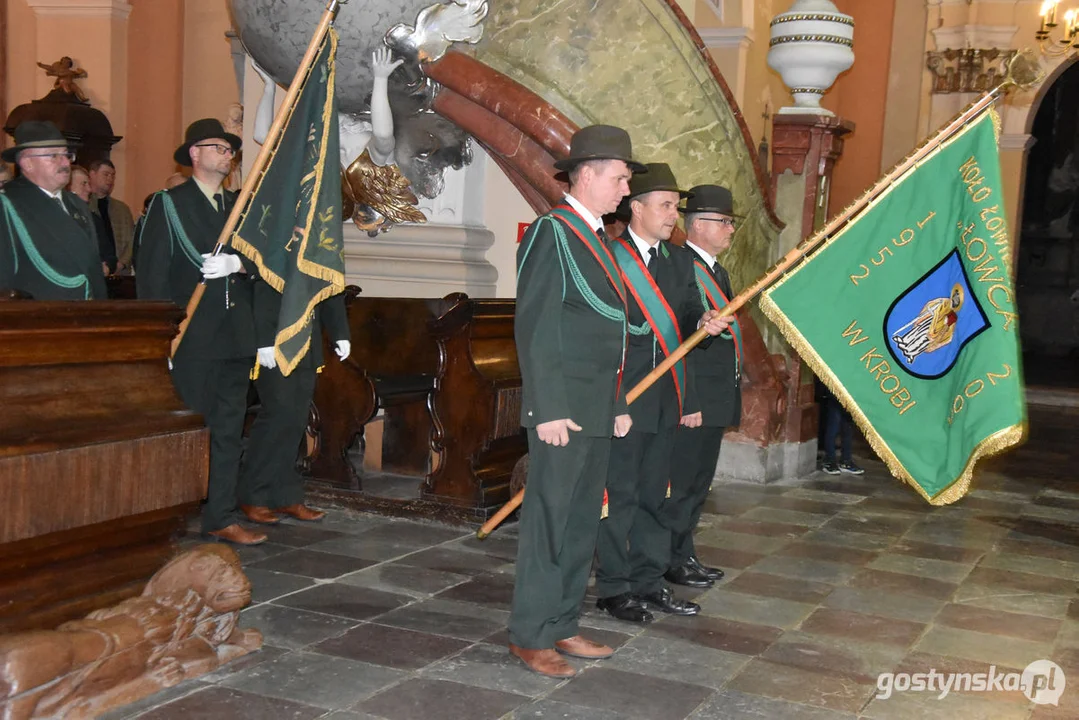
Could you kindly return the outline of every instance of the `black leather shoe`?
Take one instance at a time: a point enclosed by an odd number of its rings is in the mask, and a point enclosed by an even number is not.
[[[605,611],[617,619],[629,622],[645,624],[652,622],[654,617],[637,598],[630,593],[623,593],[618,595],[605,598],[599,598],[596,603],[597,608]]]
[[[696,570],[687,564],[681,566],[669,569],[663,576],[669,582],[679,585],[696,588],[708,588],[714,586],[714,581]]]
[[[700,611],[700,606],[695,603],[676,598],[670,588],[665,587],[658,591],[640,595],[639,597],[645,608],[651,610],[655,609],[670,614],[685,616],[697,615]]]
[[[714,581],[721,580],[724,576],[724,571],[718,568],[705,567],[696,556],[690,556],[686,563],[687,566]]]

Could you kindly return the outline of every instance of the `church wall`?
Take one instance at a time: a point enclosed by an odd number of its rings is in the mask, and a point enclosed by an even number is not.
[[[7,111],[33,98],[40,97],[36,90],[37,75],[44,73],[35,65],[38,60],[49,62],[59,58],[46,59],[38,56],[36,38],[36,18],[26,0],[7,0],[7,32],[5,52],[7,56],[7,76],[4,80],[5,85],[4,90]],[[9,136],[6,143],[12,143]]]
[[[241,101],[231,55],[231,46],[225,35],[231,24],[225,0],[184,0],[183,79],[183,99],[182,122],[185,127],[195,120],[208,117],[223,119],[230,103]]]

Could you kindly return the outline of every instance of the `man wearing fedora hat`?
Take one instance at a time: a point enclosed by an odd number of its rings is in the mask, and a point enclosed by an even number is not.
[[[633,160],[630,136],[621,128],[600,125],[583,128],[572,136],[569,156],[554,165],[569,176],[569,191],[564,201],[531,225],[519,246],[515,336],[522,379],[521,422],[528,434],[530,470],[521,516],[514,595],[509,623],[510,651],[536,673],[566,678],[576,673],[560,654],[589,659],[610,657],[614,650],[578,635],[578,618],[595,546],[612,435],[624,436],[632,423],[626,409],[621,369],[626,332],[625,287],[600,222],[628,192],[631,173],[645,168]]]
[[[725,427],[739,425],[741,413],[740,375],[740,327],[733,321],[729,329],[708,346],[689,354],[687,362],[695,378],[698,403],[694,417],[687,418],[676,430],[670,476],[670,497],[661,507],[661,521],[670,532],[670,558],[666,579],[674,583],[696,587],[709,586],[724,575],[722,570],[704,566],[696,555],[693,535],[714,476]],[[685,208],[686,246],[692,253],[698,289],[710,308],[718,310],[733,297],[728,273],[716,260],[716,256],[730,248],[735,222],[732,195],[727,188],[715,185],[701,185],[692,188]]]
[[[89,208],[80,198],[65,189],[69,181],[74,154],[69,143],[53,123],[45,121],[24,121],[15,130],[15,145],[0,153],[3,162],[15,162],[22,175],[5,184],[0,192],[0,288],[20,290],[39,300],[81,300],[106,298],[107,292],[98,251],[98,240]]]
[[[237,196],[222,187],[242,140],[225,131],[217,119],[202,119],[191,124],[173,157],[179,165],[192,167],[192,176],[184,183],[154,195],[146,212],[139,239],[139,262],[136,283],[139,299],[165,299],[185,308],[196,286],[205,280],[206,289],[172,361],[172,378],[178,393],[187,405],[202,414],[210,431],[210,467],[207,500],[202,516],[202,531],[220,539],[243,545],[262,543],[267,536],[240,526],[236,491],[250,371],[254,363],[256,344],[252,305],[252,279],[257,269],[227,247],[214,256],[213,250]]]
[[[662,579],[668,564],[670,534],[660,521],[660,510],[666,495],[675,430],[683,416],[698,411],[693,373],[682,361],[644,392],[629,409],[634,424],[626,437],[613,439],[607,476],[608,516],[601,522],[597,546],[598,563],[596,573],[597,607],[624,621],[646,623],[653,619],[650,609],[680,615],[696,615],[700,606],[676,598]],[[726,320],[704,306],[694,280],[691,252],[666,242],[677,224],[679,200],[689,194],[681,190],[668,164],[653,162],[645,175],[634,176],[630,186],[629,203],[632,216],[627,230],[613,243],[615,255],[626,278],[629,313],[629,338],[625,362],[625,382],[629,388],[637,384],[701,326],[713,337],[727,329]]]

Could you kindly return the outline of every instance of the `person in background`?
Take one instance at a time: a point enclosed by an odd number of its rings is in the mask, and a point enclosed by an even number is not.
[[[109,242],[102,218],[92,211],[91,216],[93,220],[99,246],[99,253],[102,264],[103,273],[107,276],[112,275],[116,269],[117,261],[115,250]],[[89,205],[91,194],[88,170],[79,165],[73,165],[71,169],[71,179],[67,189]]]
[[[115,184],[116,172],[114,164],[109,159],[99,159],[89,163],[89,173],[90,187],[93,197],[90,204],[91,210],[102,219],[109,242],[114,249],[117,259],[116,272],[122,272],[130,268],[134,234],[134,223],[131,210],[124,202],[111,196]]]

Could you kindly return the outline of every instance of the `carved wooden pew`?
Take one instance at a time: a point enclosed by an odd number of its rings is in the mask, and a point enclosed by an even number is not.
[[[317,383],[310,431],[318,448],[309,461],[312,478],[330,487],[312,488],[336,502],[394,513],[473,520],[482,519],[509,497],[508,485],[513,466],[528,449],[519,427],[520,379],[513,338],[513,300],[472,300],[459,293],[440,300],[395,298],[364,298],[352,287],[346,299],[352,336],[352,354],[344,363],[328,362]],[[380,406],[384,411],[382,471],[417,478],[417,492],[412,498],[394,502],[365,493],[363,474],[348,457],[348,449]]]
[[[47,628],[138,593],[144,583],[175,551],[173,540],[205,494],[209,437],[198,415],[186,409],[173,390],[165,359],[183,311],[166,302],[43,302],[6,299],[0,303],[0,502],[5,517],[0,526],[0,631]]]

